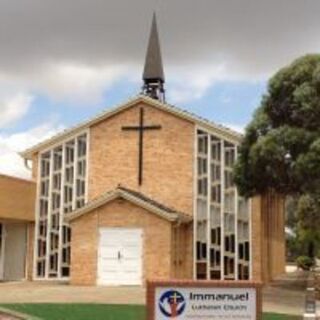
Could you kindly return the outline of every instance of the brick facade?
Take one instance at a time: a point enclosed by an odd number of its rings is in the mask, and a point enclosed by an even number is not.
[[[143,279],[156,278],[168,279],[174,277],[177,272],[175,270],[172,252],[172,248],[175,244],[173,239],[174,227],[171,223],[149,212],[142,208],[132,204],[125,200],[117,199],[89,213],[78,218],[71,223],[72,229],[72,235],[71,280],[71,284],[78,285],[95,285],[97,276],[97,253],[99,237],[99,228],[106,227],[141,228],[143,231]],[[181,257],[182,270],[186,269],[185,265],[185,257]],[[180,277],[185,277],[187,273],[183,273]],[[189,234],[186,238],[193,236]]]
[[[25,270],[25,278],[32,279],[33,254],[34,248],[34,231],[35,209],[36,184],[31,181],[5,175],[0,175],[0,222],[4,224],[5,228],[17,223],[23,225],[26,229],[27,237],[26,241]]]
[[[165,205],[193,216],[194,196],[194,167],[195,123],[165,111],[141,99],[137,99],[137,102],[130,107],[113,114],[108,118],[90,125],[88,171],[88,202],[115,188],[119,185],[135,190]],[[176,225],[124,200],[116,200],[75,219],[71,224],[72,229],[71,250],[71,284],[95,285],[97,274],[97,256],[99,227],[143,228],[144,232],[144,250],[143,265],[144,279],[153,278],[166,278],[191,279],[193,275],[193,224]],[[283,199],[275,195],[266,195],[252,199],[252,270],[253,280],[268,281],[284,270],[284,236]],[[139,108],[144,107],[145,125],[161,125],[161,130],[145,131],[144,150],[143,183],[140,187],[138,181],[138,131],[122,131],[123,126],[139,125]],[[37,178],[37,153],[33,153],[33,179]],[[271,259],[274,254],[282,257],[278,259]]]
[[[140,103],[120,113],[109,119],[91,127],[90,132],[89,173],[89,200],[117,187],[119,183],[128,188],[139,191],[164,204],[191,215],[193,211],[193,175],[194,141],[194,124],[153,107],[144,103]],[[138,133],[134,131],[123,131],[121,126],[137,125],[139,121],[139,107],[145,108],[145,124],[156,124],[162,126],[162,130],[146,131],[144,142],[144,157],[143,180],[142,186],[138,186]]]

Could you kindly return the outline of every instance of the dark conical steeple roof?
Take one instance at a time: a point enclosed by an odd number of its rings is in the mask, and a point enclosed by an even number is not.
[[[162,61],[161,53],[160,44],[157,26],[156,15],[154,12],[153,17],[152,24],[146,56],[144,69],[143,76],[143,80],[160,80],[162,83],[165,80]]]

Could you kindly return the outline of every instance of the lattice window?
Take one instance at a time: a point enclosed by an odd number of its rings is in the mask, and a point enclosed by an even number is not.
[[[250,261],[249,209],[247,200],[239,198],[233,178],[233,169],[237,155],[237,145],[217,137],[203,130],[197,130],[197,187],[196,226],[195,230],[196,234],[196,242],[195,246],[196,254],[196,277],[199,279],[249,279]]]
[[[84,205],[86,200],[87,152],[87,134],[82,134],[44,153],[39,156],[40,164],[38,211],[36,225],[36,245],[37,249],[35,274],[37,278],[65,278],[69,276],[70,270],[70,252],[71,230],[68,225],[64,222],[64,215]]]
[[[250,241],[249,220],[249,211],[248,200],[243,198],[239,197],[238,202],[238,258],[238,269],[239,279],[243,279],[245,280],[249,279],[250,248],[250,244],[249,239]]]
[[[224,245],[225,243],[224,252],[224,278],[229,280],[233,280],[236,278],[235,271],[235,236],[236,216],[235,197],[236,189],[233,180],[233,166],[235,162],[236,152],[236,145],[226,142],[224,144]]]

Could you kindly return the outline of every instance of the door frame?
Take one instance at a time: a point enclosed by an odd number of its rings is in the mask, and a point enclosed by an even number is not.
[[[5,223],[4,223],[0,221],[0,223],[2,226],[1,238],[2,238],[0,249],[0,281],[3,280],[4,280],[4,275],[5,257],[5,242],[6,234]]]
[[[96,274],[96,285],[99,286],[109,286],[113,287],[122,286],[141,286],[143,285],[144,273],[144,232],[143,228],[139,227],[98,227],[97,255]],[[141,267],[141,280],[139,284],[137,285],[115,284],[110,284],[106,285],[99,283],[99,268],[100,248],[101,235],[103,231],[104,230],[124,230],[122,231],[129,230],[137,230],[141,231],[141,261],[140,259]]]

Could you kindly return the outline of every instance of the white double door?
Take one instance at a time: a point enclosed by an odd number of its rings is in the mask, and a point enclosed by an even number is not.
[[[99,231],[98,265],[98,276],[97,283],[100,285],[142,285],[142,252],[143,234],[142,229],[110,228],[101,228]]]

